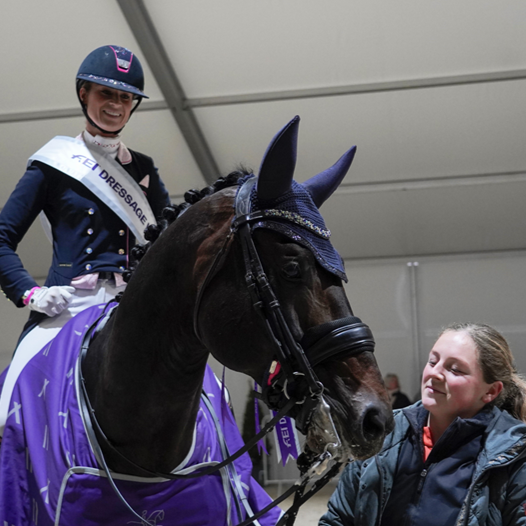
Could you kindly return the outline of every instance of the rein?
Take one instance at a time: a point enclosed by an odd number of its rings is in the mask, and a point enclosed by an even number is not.
[[[235,453],[230,456],[221,462],[209,467],[203,469],[195,473],[183,474],[169,473],[154,471],[139,465],[127,457],[116,448],[106,436],[99,423],[88,396],[85,380],[80,366],[79,371],[81,383],[81,397],[87,408],[92,423],[94,428],[110,451],[116,455],[119,459],[135,469],[141,471],[149,476],[175,480],[179,480],[197,478],[211,474],[217,471],[236,460],[254,446],[271,431],[276,424],[294,405],[296,401],[292,400],[282,408],[278,414],[274,417],[262,428],[260,432]],[[87,352],[91,338],[92,331],[96,326],[104,315],[101,315],[86,332],[83,338],[81,349],[81,364]]]
[[[82,371],[82,364],[89,347],[93,332],[107,314],[103,313],[87,330],[84,335],[81,346],[79,373],[80,385],[80,407],[86,411],[95,431],[104,445],[120,459],[132,467],[153,477],[175,480],[180,480],[196,478],[212,474],[233,462],[253,447],[272,430],[279,420],[285,416],[297,402],[292,399],[249,441],[241,448],[221,462],[200,470],[194,473],[181,474],[152,471],[137,464],[119,451],[106,436],[99,423],[89,398],[84,377]],[[322,488],[337,474],[342,466],[341,462],[334,464],[330,470],[321,478],[313,484],[312,488],[305,494],[304,491],[318,465],[322,464],[325,459],[321,457],[318,462],[308,470],[304,469],[299,480],[281,495],[264,508],[249,517],[236,526],[250,526],[262,516],[295,493],[295,498],[293,504],[281,518],[275,526],[293,526],[297,514],[301,505]],[[98,440],[93,435],[92,445],[112,488],[119,499],[130,512],[148,526],[155,526],[135,511],[126,500],[118,488],[113,478]]]

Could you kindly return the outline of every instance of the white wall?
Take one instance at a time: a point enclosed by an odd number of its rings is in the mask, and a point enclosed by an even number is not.
[[[355,314],[371,327],[377,343],[376,356],[382,372],[398,374],[404,391],[412,398],[419,390],[420,374],[428,354],[442,327],[453,322],[476,322],[489,324],[500,330],[509,341],[519,370],[526,373],[526,269],[526,251],[506,253],[429,257],[412,260],[386,260],[347,262],[347,272],[349,279],[346,290]],[[412,311],[412,290],[417,308],[417,316]],[[415,272],[414,288],[411,283],[411,272]],[[407,266],[417,261],[417,266]]]

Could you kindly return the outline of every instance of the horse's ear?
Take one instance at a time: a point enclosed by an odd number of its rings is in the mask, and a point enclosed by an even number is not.
[[[257,189],[258,199],[262,201],[269,201],[281,196],[291,188],[296,163],[298,131],[300,118],[296,116],[283,128],[277,133],[269,145],[262,161],[259,173]]]
[[[356,150],[356,146],[354,146],[344,154],[333,166],[311,178],[303,184],[304,188],[308,190],[314,202],[318,208],[327,200],[338,187],[345,176],[353,160]]]

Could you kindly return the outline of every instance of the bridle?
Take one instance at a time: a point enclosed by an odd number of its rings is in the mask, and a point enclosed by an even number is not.
[[[296,419],[296,427],[306,435],[314,411],[320,401],[324,388],[313,370],[314,366],[339,355],[351,356],[367,351],[374,352],[374,339],[371,331],[359,318],[352,316],[319,325],[308,330],[300,342],[295,339],[264,269],[253,239],[253,224],[268,217],[269,211],[251,211],[251,195],[258,179],[253,175],[245,181],[237,192],[234,206],[235,212],[230,231],[222,248],[216,256],[198,292],[194,313],[194,331],[199,338],[199,312],[202,299],[207,286],[219,269],[233,237],[237,235],[241,244],[245,269],[245,282],[255,311],[259,314],[274,345],[276,359],[267,373],[260,396],[270,409],[279,410],[290,400],[295,400],[295,407],[288,413]],[[275,363],[279,364],[277,373]]]
[[[235,201],[235,212],[230,231],[208,270],[198,290],[193,317],[195,335],[200,339],[199,314],[201,303],[207,287],[221,267],[233,239],[237,234],[241,244],[245,268],[245,281],[254,308],[262,318],[268,334],[274,345],[276,358],[267,373],[260,397],[277,413],[265,427],[242,448],[218,464],[191,474],[158,473],[141,467],[118,451],[106,437],[97,420],[89,399],[80,367],[81,385],[81,397],[100,440],[118,457],[133,467],[151,476],[173,479],[188,479],[208,475],[231,463],[250,449],[273,428],[284,415],[294,416],[299,431],[306,434],[314,413],[322,399],[324,387],[315,374],[313,367],[338,355],[353,356],[366,351],[374,352],[374,339],[369,327],[353,316],[331,321],[309,329],[299,342],[295,339],[264,269],[252,236],[252,224],[266,217],[265,211],[250,211],[250,195],[258,179],[254,176],[245,181],[239,189]],[[339,460],[304,494],[305,489],[315,472],[315,466],[322,464],[331,455],[325,452],[317,458],[300,457],[297,462],[302,475],[300,481],[264,509],[242,522],[237,526],[247,526],[291,495],[295,494],[294,504],[280,520],[277,526],[292,526],[300,506],[337,474],[343,462]],[[131,508],[115,485],[100,446],[96,444],[97,454],[116,494],[132,513],[148,523]],[[82,346],[82,355],[86,354],[93,329],[99,321],[98,319],[86,333]]]
[[[253,224],[268,217],[268,211],[251,211],[251,195],[258,178],[253,176],[245,181],[237,192],[234,206],[235,212],[230,231],[222,247],[214,259],[198,291],[194,314],[194,332],[200,338],[199,313],[202,299],[206,288],[220,268],[233,238],[237,235],[241,244],[245,269],[245,282],[255,311],[259,314],[274,345],[276,359],[266,374],[261,394],[256,393],[270,409],[278,411],[278,415],[287,414],[294,417],[297,427],[305,436],[316,409],[322,400],[324,387],[315,374],[313,367],[338,355],[353,356],[367,351],[374,352],[375,341],[370,328],[357,317],[351,316],[312,327],[303,336],[300,342],[295,339],[264,269],[253,239]],[[337,462],[304,496],[303,492],[309,480],[309,471],[314,461],[322,464],[325,453],[316,459],[304,458],[302,466],[301,456],[297,464],[302,474],[302,483],[297,486],[294,503],[278,524],[292,525],[300,506],[327,483],[340,469],[342,462]],[[262,430],[250,443],[257,441],[266,433]],[[272,504],[282,501],[282,496]]]

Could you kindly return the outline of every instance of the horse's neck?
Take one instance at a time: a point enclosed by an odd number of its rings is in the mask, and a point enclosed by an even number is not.
[[[126,289],[116,313],[102,331],[101,337],[92,354],[92,363],[98,363],[102,374],[92,367],[91,373],[94,384],[89,393],[94,399],[96,413],[100,416],[102,426],[113,442],[142,462],[136,463],[173,469],[185,456],[191,444],[199,403],[208,352],[195,334],[193,320],[197,302],[196,291],[200,289],[215,256],[221,248],[230,229],[233,190],[229,190],[230,198],[216,197],[196,209],[192,207],[154,243],[142,260]]]
[[[125,302],[125,298],[88,353],[86,375],[89,394],[101,426],[107,436],[118,449],[137,464],[152,470],[171,470],[181,462],[190,447],[193,435],[193,426],[186,423],[194,422],[198,411],[201,389],[208,353],[197,346],[190,347],[190,341],[177,341],[173,328],[159,315],[141,319],[134,307],[134,302]],[[152,312],[151,295],[147,295],[136,304],[144,308],[146,312]],[[118,459],[114,459],[113,469],[133,473],[133,469],[120,463]]]

